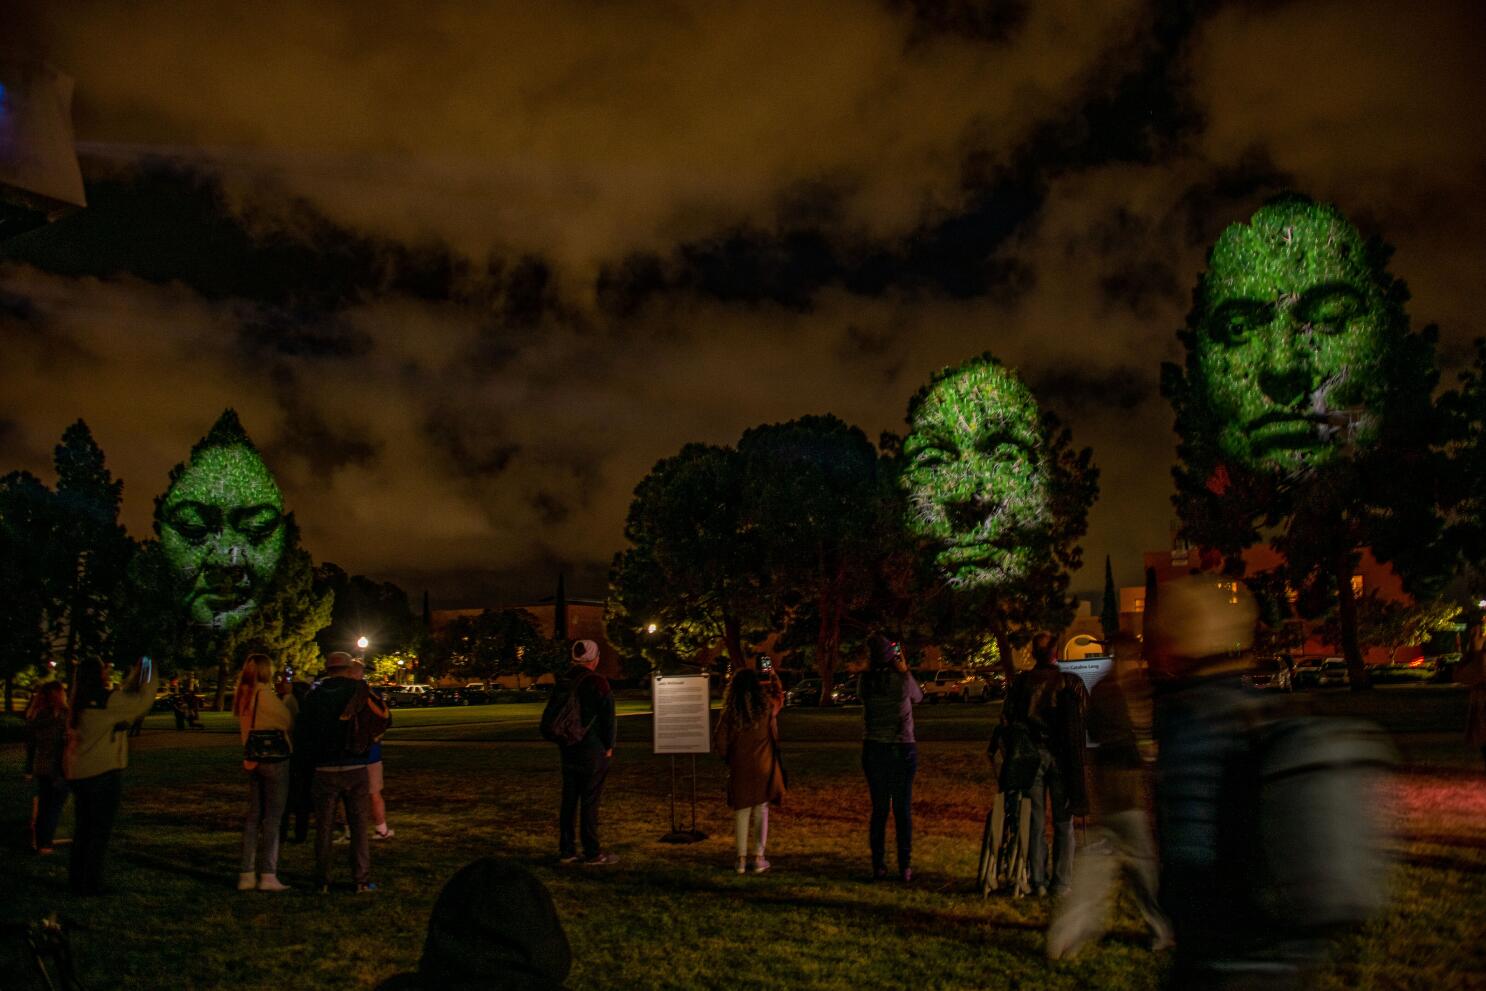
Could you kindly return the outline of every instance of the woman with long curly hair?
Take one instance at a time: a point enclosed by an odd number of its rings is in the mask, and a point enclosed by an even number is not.
[[[782,693],[767,689],[753,670],[744,667],[733,674],[724,696],[721,717],[714,735],[714,747],[727,763],[729,771],[727,799],[735,814],[735,832],[737,847],[737,873],[746,873],[749,849],[750,824],[756,823],[756,841],[752,849],[754,873],[763,873],[771,867],[765,856],[768,832],[769,804],[780,801],[785,793],[784,771],[779,756],[779,741],[776,717],[782,706]]]

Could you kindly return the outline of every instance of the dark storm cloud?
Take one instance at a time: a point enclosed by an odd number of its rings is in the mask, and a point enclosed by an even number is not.
[[[900,428],[906,400],[934,369],[988,349],[1020,369],[1097,455],[1104,477],[1085,558],[1127,560],[1167,539],[1171,414],[1152,392],[1213,235],[1285,184],[1333,200],[1400,244],[1395,269],[1414,287],[1416,321],[1441,320],[1451,355],[1471,333],[1486,222],[1474,191],[1485,175],[1481,121],[1471,102],[1481,12],[1470,3],[1440,4],[1401,20],[1381,5],[838,0],[828,5],[470,5],[205,1],[166,9],[103,2],[79,12],[37,5],[22,32],[79,81],[78,114],[93,207],[7,246],[22,263],[0,269],[1,328],[0,419],[14,422],[10,459],[38,471],[64,425],[85,415],[128,484],[125,519],[143,533],[152,492],[224,405],[234,405],[267,452],[316,556],[432,590],[441,605],[547,595],[562,564],[574,592],[600,592],[635,482],[687,440],[730,443],[749,425],[831,410],[873,434]]]

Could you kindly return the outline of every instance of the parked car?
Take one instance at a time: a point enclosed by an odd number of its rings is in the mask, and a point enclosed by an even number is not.
[[[859,692],[859,676],[851,676],[843,680],[838,681],[834,686],[831,693],[831,701],[837,705],[857,705],[861,704]]]
[[[423,707],[432,704],[433,697],[428,685],[406,685],[388,688],[383,695],[389,706],[402,708],[413,707]]]
[[[936,704],[942,701],[988,701],[991,697],[992,690],[989,682],[977,675],[967,675],[964,671],[956,669],[933,671],[931,678],[927,671],[919,682],[926,702]]]
[[[523,690],[527,697],[533,700],[537,700],[544,701],[550,697],[554,686],[553,683],[534,683]]]
[[[1345,660],[1338,657],[1332,657],[1324,660],[1321,665],[1317,683],[1318,687],[1343,687],[1349,685],[1350,679]]]
[[[1281,657],[1265,657],[1257,660],[1254,668],[1243,676],[1243,683],[1250,688],[1263,691],[1293,691],[1293,679],[1289,664]]]
[[[816,705],[820,696],[821,682],[820,678],[803,678],[785,693],[785,706]]]
[[[1320,661],[1308,660],[1297,663],[1292,672],[1291,680],[1292,688],[1305,689],[1318,687],[1320,683],[1321,669]]]
[[[1378,684],[1401,683],[1425,683],[1435,679],[1438,667],[1425,659],[1421,658],[1415,661],[1407,663],[1392,663],[1372,668],[1370,672],[1373,681]]]

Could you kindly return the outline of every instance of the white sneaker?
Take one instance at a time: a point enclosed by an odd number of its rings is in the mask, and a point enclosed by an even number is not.
[[[762,857],[756,857],[754,861],[754,874],[761,874],[767,872],[771,866],[770,862]]]
[[[271,892],[282,892],[290,890],[290,887],[280,882],[275,875],[264,875],[258,879],[257,890]]]
[[[736,872],[740,875],[746,874],[746,868],[747,862],[746,858],[739,858],[737,861]]]
[[[239,881],[237,885],[237,890],[242,891],[251,891],[256,889],[257,885],[257,876],[255,872],[242,872],[239,877]]]
[[[391,838],[395,835],[395,831],[391,828],[383,824],[383,826],[373,831],[372,838],[376,840],[383,840]]]

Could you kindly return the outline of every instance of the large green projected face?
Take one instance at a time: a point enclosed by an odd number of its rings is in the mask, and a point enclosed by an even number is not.
[[[1332,207],[1309,202],[1289,202],[1265,206],[1246,224],[1231,225],[1214,245],[1209,268],[1198,287],[1199,331],[1195,338],[1198,399],[1209,404],[1219,431],[1218,447],[1225,460],[1253,469],[1291,473],[1325,464],[1347,449],[1368,443],[1376,434],[1387,316],[1384,301],[1367,265],[1359,232]]]
[[[935,545],[935,563],[950,583],[960,587],[981,587],[1015,581],[1029,572],[1032,538],[1048,524],[1050,484],[1038,406],[1030,391],[1008,370],[988,359],[976,359],[936,380],[910,409],[910,432],[904,443],[903,483],[910,502],[909,531]]]
[[[185,606],[193,621],[223,630],[235,627],[256,609],[285,549],[286,533],[282,496],[268,468],[250,445],[240,444],[199,448],[163,499],[160,515],[160,539],[166,554],[181,575],[188,590]]]

